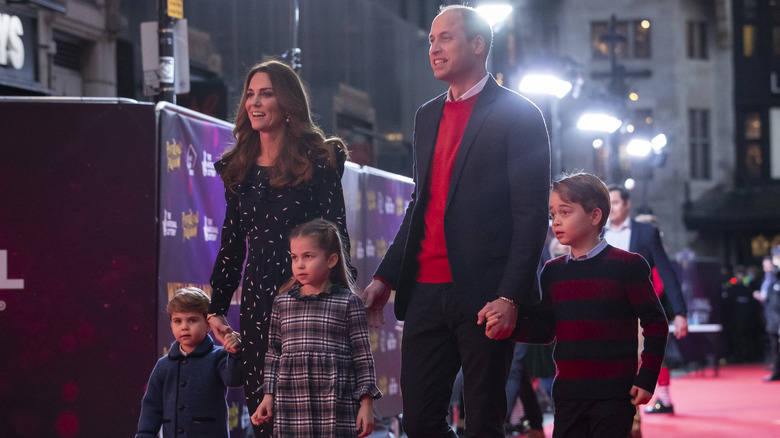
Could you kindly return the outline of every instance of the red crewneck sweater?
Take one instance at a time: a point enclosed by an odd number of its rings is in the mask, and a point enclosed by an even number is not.
[[[443,224],[444,213],[454,161],[458,151],[465,129],[479,94],[460,101],[446,102],[440,123],[430,176],[430,200],[425,215],[425,235],[421,245],[421,251],[418,257],[420,269],[416,280],[422,283],[444,283],[451,282],[452,278],[448,260]]]

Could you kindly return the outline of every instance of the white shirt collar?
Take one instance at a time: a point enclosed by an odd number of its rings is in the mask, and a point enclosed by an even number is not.
[[[630,230],[631,228],[631,222],[632,222],[630,217],[628,217],[617,227],[613,227],[611,220],[608,220],[606,224],[606,229],[608,230],[619,231]]]
[[[570,251],[566,259],[567,262],[572,261],[582,261],[590,259],[594,257],[598,254],[605,249],[608,243],[605,239],[601,239],[598,244],[585,254],[577,257],[572,257],[571,253]]]
[[[489,72],[476,84],[470,89],[457,99],[454,101],[459,101],[467,99],[481,92],[487,82],[488,78],[490,77]],[[451,87],[447,93],[446,101],[453,102],[452,98]]]

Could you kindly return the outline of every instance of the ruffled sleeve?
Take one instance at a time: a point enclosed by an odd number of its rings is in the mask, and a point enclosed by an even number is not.
[[[351,348],[357,381],[357,385],[352,395],[355,400],[359,400],[363,395],[368,394],[374,399],[380,398],[382,394],[376,384],[376,378],[374,365],[374,361],[371,349],[369,335],[364,306],[362,300],[355,294],[351,294],[348,302],[347,315],[348,330],[350,335]]]

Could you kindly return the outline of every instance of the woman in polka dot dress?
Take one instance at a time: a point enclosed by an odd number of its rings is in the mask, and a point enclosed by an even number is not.
[[[257,392],[263,382],[263,372],[272,304],[280,286],[292,276],[287,236],[296,225],[321,217],[335,223],[348,247],[349,239],[346,228],[344,200],[341,181],[348,150],[339,138],[326,139],[321,130],[312,122],[308,99],[302,83],[296,73],[289,66],[277,61],[267,61],[254,66],[247,74],[233,132],[237,143],[214,165],[225,184],[226,213],[221,236],[221,245],[210,280],[212,292],[209,323],[217,339],[232,331],[225,318],[233,295],[244,271],[239,324],[243,342],[244,391],[249,412],[255,412],[263,396]],[[253,428],[256,438],[271,437],[271,426],[266,424]]]

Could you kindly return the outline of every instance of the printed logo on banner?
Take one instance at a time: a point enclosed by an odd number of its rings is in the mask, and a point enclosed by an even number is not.
[[[376,248],[372,239],[367,239],[366,243],[365,254],[366,252],[366,257],[375,257],[376,255]]]
[[[172,218],[172,213],[164,209],[162,224],[162,231],[164,237],[175,237],[177,233],[178,225]]]
[[[355,248],[356,256],[357,259],[364,259],[365,257],[365,250],[362,241],[357,241],[353,248]]]
[[[204,234],[204,238],[206,242],[217,241],[219,233],[218,227],[213,225],[213,218],[204,215],[204,224],[203,228]]]
[[[375,250],[377,259],[378,258],[384,258],[385,255],[387,250],[387,240],[383,238],[378,238],[376,241],[376,248]]]
[[[181,166],[182,143],[174,138],[171,143],[166,140],[167,171],[171,171],[180,168]]]
[[[189,144],[187,150],[187,165],[188,171],[190,176],[194,176],[195,169],[197,161],[197,152],[191,143]]]
[[[403,216],[405,209],[405,201],[406,201],[402,196],[401,198],[400,196],[396,198],[396,215],[399,216]]]
[[[183,241],[189,240],[197,237],[197,234],[199,222],[199,212],[192,213],[192,209],[189,209],[189,214],[182,212],[182,219]]]
[[[393,351],[398,349],[398,340],[395,333],[382,330],[378,332],[371,332],[370,337],[371,337],[378,333],[377,339],[371,338],[372,347],[373,351],[378,351],[384,353],[389,351]],[[376,348],[374,348],[373,344],[376,344]]]
[[[8,279],[8,251],[4,249],[5,250],[0,250],[0,289],[24,289],[24,279]]]
[[[214,167],[214,161],[211,154],[204,151],[203,156],[201,163],[202,173],[204,177],[217,177],[216,171]]]
[[[386,204],[384,195],[380,192],[376,192],[375,199],[376,209],[379,214],[385,214],[386,212]]]
[[[375,191],[367,191],[366,195],[367,201],[367,211],[372,211],[377,210],[377,195]]]
[[[396,209],[395,208],[395,204],[393,199],[391,195],[386,195],[385,198],[385,213],[388,214],[395,214]]]
[[[395,377],[380,376],[377,380],[377,385],[383,394],[392,395],[399,393],[399,386],[397,381]]]

